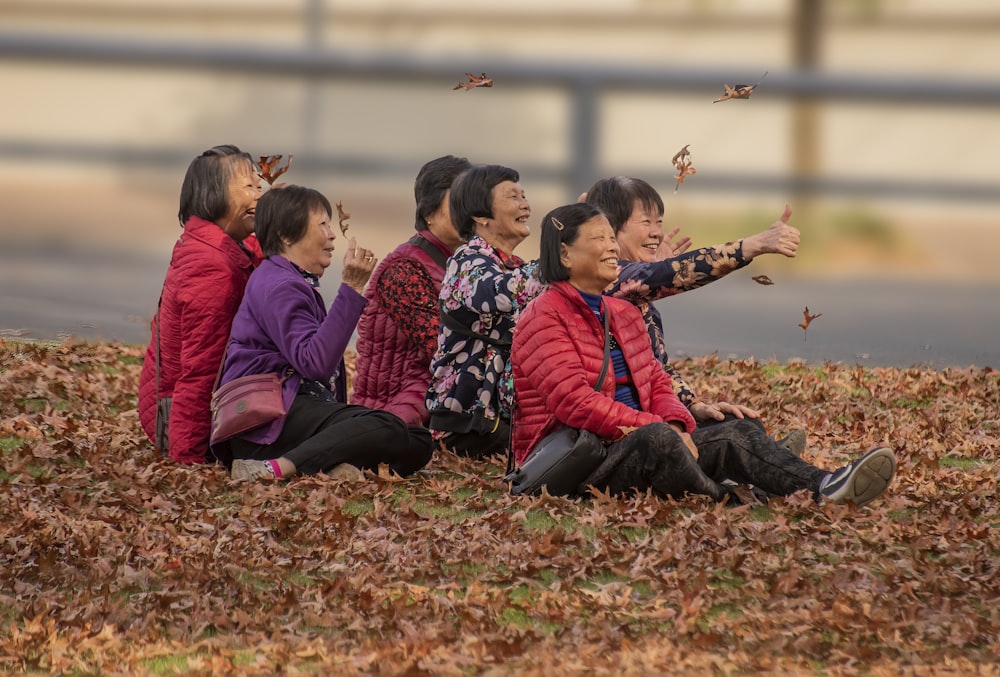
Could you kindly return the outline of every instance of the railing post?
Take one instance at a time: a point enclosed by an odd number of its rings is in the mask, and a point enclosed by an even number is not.
[[[570,157],[571,167],[567,180],[570,184],[567,189],[571,200],[575,200],[578,195],[589,188],[597,179],[597,152],[600,131],[599,106],[600,101],[597,84],[590,79],[577,80],[572,90],[572,131]]]

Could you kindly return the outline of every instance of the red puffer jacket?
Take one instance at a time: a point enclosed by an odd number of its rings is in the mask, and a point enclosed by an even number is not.
[[[432,305],[431,309],[416,307],[411,312],[427,317],[429,311],[435,332],[439,324],[438,298],[444,274],[444,266],[411,239],[391,252],[374,272],[364,293],[368,303],[357,326],[357,354],[351,403],[389,411],[412,425],[427,425],[428,417],[425,401],[431,377],[430,365],[433,354],[428,354],[426,346],[416,342],[401,329],[380,301],[378,291],[382,275],[398,261],[409,261],[418,264],[426,275],[413,279],[412,283],[416,288],[397,290],[398,294],[412,298],[426,297]],[[437,239],[425,232],[417,235],[428,245],[439,250],[436,257],[443,262],[449,255]]]
[[[183,233],[175,245],[161,294],[160,308],[151,325],[151,340],[145,356],[139,387],[138,405],[140,421],[150,440],[155,442],[156,405],[159,398],[173,397],[169,425],[169,456],[181,464],[206,463],[210,428],[210,405],[211,392],[227,343],[233,318],[242,299],[245,286],[250,274],[263,257],[255,236],[248,237],[243,244],[251,252],[250,256],[217,225],[194,216],[185,225]],[[159,320],[160,353],[159,394],[156,385],[157,316]]]
[[[577,290],[565,281],[553,284],[526,307],[515,328],[511,355],[516,401],[513,434],[513,448],[517,465],[522,464],[539,440],[562,424],[591,431],[606,441],[614,441],[624,436],[620,427],[638,427],[657,422],[676,423],[689,433],[695,429],[694,419],[673,391],[670,378],[654,355],[640,311],[628,301],[607,297],[603,298],[603,312],[610,313],[610,330],[621,348],[637,391],[641,412],[614,400],[615,382],[613,364],[609,368],[599,394],[594,390],[604,356],[603,326]]]

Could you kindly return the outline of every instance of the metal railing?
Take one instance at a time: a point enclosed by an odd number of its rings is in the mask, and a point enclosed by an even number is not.
[[[98,65],[119,68],[189,69],[321,79],[397,82],[451,82],[455,76],[455,60],[393,53],[360,53],[320,47],[314,40],[312,46],[287,48],[108,38],[69,37],[65,35],[0,32],[0,59]],[[598,63],[544,61],[481,57],[476,62],[493,77],[513,85],[543,85],[564,89],[571,98],[571,157],[567,166],[518,165],[523,174],[578,186],[587,185],[604,170],[598,157],[601,96],[613,92],[716,95],[720,83],[741,75],[751,82],[759,73],[745,73],[740,69],[677,69]],[[808,71],[769,72],[767,83],[769,97],[797,100],[976,108],[1000,108],[1000,80],[843,74]],[[732,172],[699,179],[696,189],[710,191],[748,190],[817,195],[840,195],[975,202],[1000,202],[1000,185],[989,183],[898,180],[873,177],[803,177]],[[167,149],[32,143],[0,137],[0,157],[150,165],[187,163],[189,156]],[[377,175],[412,174],[412,162],[337,155],[301,161],[302,169]],[[650,181],[670,181],[670,172],[643,172]]]

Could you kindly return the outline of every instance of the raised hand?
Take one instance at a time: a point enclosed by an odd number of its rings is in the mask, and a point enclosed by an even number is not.
[[[345,255],[342,276],[342,281],[359,293],[363,293],[366,285],[378,261],[371,250],[358,247],[356,238],[351,237],[348,244],[348,249]]]
[[[781,217],[766,230],[743,239],[743,255],[747,258],[753,258],[759,254],[775,253],[790,257],[795,257],[800,241],[800,230],[788,224],[792,211],[791,206],[786,204],[784,211]]]

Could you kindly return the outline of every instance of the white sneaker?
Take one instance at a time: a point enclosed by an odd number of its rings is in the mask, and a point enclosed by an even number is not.
[[[877,447],[858,459],[832,473],[822,485],[819,492],[823,499],[838,503],[849,501],[860,507],[881,495],[889,485],[895,473],[896,461],[893,451],[884,447]]]

